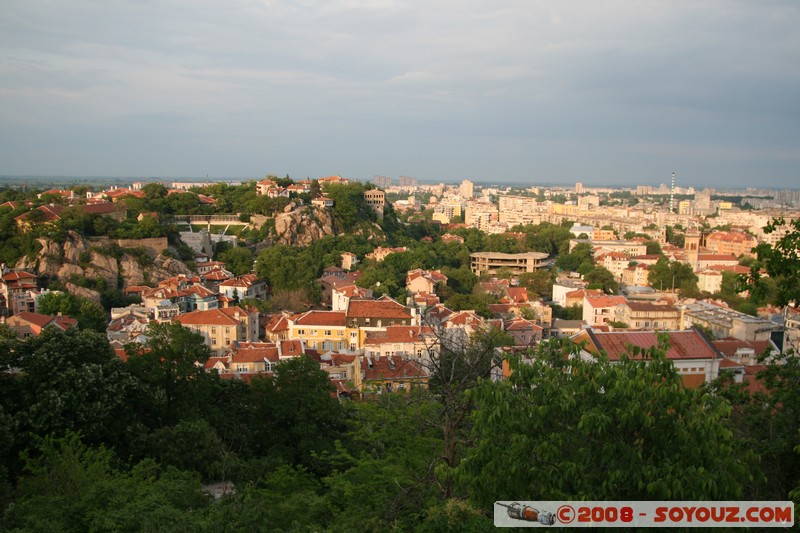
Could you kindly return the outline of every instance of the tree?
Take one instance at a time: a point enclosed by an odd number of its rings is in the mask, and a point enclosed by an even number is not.
[[[333,451],[335,442],[344,432],[342,405],[330,394],[335,391],[327,372],[320,369],[319,364],[307,355],[288,359],[276,366],[274,377],[255,379],[252,384],[255,406],[253,425],[256,440],[262,453],[268,452],[270,456],[282,459],[292,464],[316,467],[315,455]]]
[[[600,289],[607,293],[613,294],[619,292],[619,284],[616,280],[611,272],[602,266],[594,266],[589,272],[584,275],[584,280],[590,284],[586,287],[589,289]]]
[[[166,187],[162,183],[146,183],[142,188],[146,199],[151,200],[162,198],[166,197],[168,192]]]
[[[495,348],[512,343],[505,333],[492,326],[488,326],[470,335],[454,335],[450,332],[439,330],[438,337],[439,350],[423,361],[430,376],[429,393],[440,409],[439,424],[443,441],[442,462],[437,471],[444,497],[449,498],[453,495],[452,475],[462,456],[462,446],[468,441],[467,426],[468,419],[474,408],[474,398],[468,391],[482,380],[488,378],[491,372],[500,363]]]
[[[554,276],[552,272],[548,270],[541,269],[528,273],[523,273],[519,275],[519,283],[527,289],[529,299],[534,299],[538,297],[542,297],[546,299],[550,298],[552,294],[552,289],[554,282]]]
[[[28,473],[20,482],[17,502],[8,509],[0,525],[11,530],[42,531],[163,531],[199,529],[201,513],[209,503],[209,498],[201,490],[199,479],[196,474],[180,472],[172,468],[162,469],[152,460],[146,460],[134,466],[130,472],[121,472],[114,467],[115,459],[113,452],[101,446],[94,448],[84,445],[78,433],[69,433],[63,438],[47,437],[42,440],[37,453],[26,455]]]
[[[753,249],[759,262],[753,264],[749,275],[741,280],[750,287],[751,294],[755,297],[763,297],[766,290],[765,281],[758,268],[762,265],[769,277],[775,279],[776,285],[776,304],[781,306],[792,305],[796,308],[800,305],[800,217],[788,222],[783,218],[779,217],[774,219],[764,227],[764,233],[769,234],[786,229],[785,235],[773,246],[763,242]]]
[[[646,253],[649,255],[662,255],[662,249],[659,243],[655,241],[645,241],[646,249]]]
[[[662,257],[649,269],[648,276],[648,281],[652,287],[661,290],[670,290],[677,288],[690,293],[697,294],[697,277],[689,264],[678,262],[671,262],[666,257]]]
[[[665,356],[666,344],[646,350],[635,349],[615,364],[602,357],[590,363],[577,356],[580,348],[569,340],[542,342],[530,365],[510,358],[511,378],[504,382],[484,382],[470,395],[476,403],[472,436],[476,443],[456,471],[474,502],[484,509],[490,509],[494,501],[517,498],[518,493],[537,500],[580,499],[623,500],[684,499],[688,500],[739,499],[756,463],[755,454],[737,445],[724,423],[731,410],[725,400],[717,396],[682,386],[681,376]]]
[[[800,359],[791,349],[789,353],[772,358],[762,353],[759,361],[763,366],[756,376],[757,385],[752,393],[747,383],[736,383],[731,374],[722,373],[719,379],[708,386],[709,392],[721,395],[733,405],[733,412],[728,425],[741,442],[752,449],[760,455],[760,467],[766,477],[755,479],[750,490],[752,497],[780,499],[787,499],[792,491],[800,487],[800,457],[798,453],[800,444]]]
[[[154,402],[151,406],[158,421],[170,424],[175,423],[181,415],[188,415],[204,408],[199,402],[203,385],[211,377],[202,366],[211,354],[201,334],[195,333],[175,322],[168,323],[151,323],[147,330],[148,344],[146,348],[136,345],[130,345],[125,348],[129,353],[128,364],[133,374],[151,387],[150,399]]]
[[[63,434],[68,431],[81,431],[86,441],[93,444],[108,443],[125,448],[129,431],[138,425],[134,399],[142,390],[141,384],[129,374],[111,349],[104,334],[74,328],[66,331],[47,326],[41,334],[19,341],[4,341],[0,348],[0,368],[17,368],[19,372],[4,375],[0,388],[0,406],[15,419],[17,452],[29,445],[30,435]]]
[[[571,252],[559,255],[556,259],[556,266],[562,270],[572,272],[577,271],[583,264],[587,263],[591,265],[593,253],[592,248],[590,243],[578,243]]]

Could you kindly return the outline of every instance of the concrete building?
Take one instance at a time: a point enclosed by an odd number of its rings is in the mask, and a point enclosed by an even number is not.
[[[183,326],[203,336],[205,342],[213,352],[219,355],[224,354],[232,342],[253,342],[258,340],[258,312],[254,310],[246,310],[239,307],[229,307],[222,309],[213,309],[205,311],[196,311],[180,315],[174,319]]]
[[[459,189],[459,193],[462,198],[466,199],[470,199],[474,197],[474,183],[468,180],[463,180],[460,185]]]
[[[634,329],[675,330],[679,329],[681,321],[681,313],[679,309],[671,305],[629,300],[623,304],[619,304],[616,308],[615,313],[615,321],[627,324],[629,328]]]
[[[476,274],[487,273],[491,274],[495,273],[499,270],[505,268],[516,274],[534,271],[545,267],[548,254],[539,252],[531,252],[515,254],[511,254],[495,252],[477,252],[470,254],[472,272]]]
[[[742,256],[740,255],[752,256],[751,250],[757,245],[756,239],[746,233],[740,232],[723,232],[717,231],[710,234],[706,237],[706,247],[711,254]]]
[[[378,216],[378,218],[383,218],[385,205],[385,192],[379,189],[371,189],[373,190],[368,190],[363,193],[365,202]]]
[[[768,320],[741,313],[732,309],[704,301],[699,302],[684,305],[682,311],[682,328],[686,329],[696,326],[700,326],[711,331],[714,337],[719,339],[729,337],[747,341],[761,341],[770,339],[770,333],[778,327]]]

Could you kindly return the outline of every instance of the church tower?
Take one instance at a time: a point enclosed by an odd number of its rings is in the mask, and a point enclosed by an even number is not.
[[[695,271],[698,267],[698,259],[701,236],[695,229],[686,233],[685,236],[684,248],[686,255],[686,260]]]

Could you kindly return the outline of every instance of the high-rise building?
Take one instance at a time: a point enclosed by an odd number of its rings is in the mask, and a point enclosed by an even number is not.
[[[468,180],[463,180],[460,185],[459,190],[460,195],[462,198],[469,199],[473,198],[474,194],[474,183]]]
[[[392,185],[392,178],[387,176],[383,176],[375,175],[372,181],[377,187],[386,189]]]
[[[418,180],[415,178],[410,177],[406,176],[399,176],[399,185],[403,187],[414,187],[418,186]]]
[[[575,190],[576,194],[582,194],[584,191],[584,187],[582,183],[583,182],[577,182],[575,186]]]

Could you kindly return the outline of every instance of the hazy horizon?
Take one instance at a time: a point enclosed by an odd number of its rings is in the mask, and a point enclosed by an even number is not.
[[[268,0],[113,2],[78,0],[56,3],[31,0],[6,3],[0,25],[0,174],[133,177],[260,176],[271,174],[316,178],[336,174],[366,181],[376,175],[409,175],[426,182],[469,180],[482,183],[619,185],[668,183],[673,170],[681,186],[785,188],[800,182],[800,4],[787,0],[728,0],[649,2],[631,0],[555,2],[452,0],[312,0],[273,2]]]

